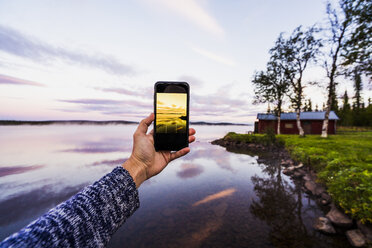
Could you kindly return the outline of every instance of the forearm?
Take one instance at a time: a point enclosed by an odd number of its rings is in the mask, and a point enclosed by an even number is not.
[[[123,223],[139,206],[138,192],[135,184],[129,173],[121,167],[117,167],[111,172],[92,185],[85,188],[79,193],[70,199],[54,208],[29,225],[0,243],[0,247],[7,247],[11,246],[18,247],[101,247],[106,245],[113,234]]]

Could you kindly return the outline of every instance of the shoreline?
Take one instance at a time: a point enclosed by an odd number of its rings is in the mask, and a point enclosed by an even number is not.
[[[100,121],[84,120],[56,120],[34,121],[28,121],[8,120],[0,120],[0,126],[8,126],[31,125],[39,126],[48,125],[130,125],[137,124],[140,123],[135,121],[115,120]],[[213,123],[211,122],[205,122],[201,121],[199,122],[190,122],[191,125],[195,125],[218,126],[253,126],[249,124],[234,123],[224,122]]]
[[[301,183],[303,191],[309,195],[315,197],[319,208],[320,208],[327,214],[316,218],[313,227],[316,230],[327,235],[341,234],[346,236],[352,246],[357,247],[372,247],[372,226],[369,224],[362,224],[361,222],[351,218],[341,209],[335,204],[325,185],[317,181],[317,174],[310,166],[306,166],[299,162],[292,159],[287,149],[283,146],[275,144],[265,145],[259,143],[239,141],[224,137],[223,138],[212,141],[211,144],[225,147],[227,151],[236,152],[251,155],[255,155],[266,154],[272,160],[280,161],[280,165],[282,168],[282,173],[290,177],[292,181],[296,181]],[[257,162],[261,162],[259,158]]]

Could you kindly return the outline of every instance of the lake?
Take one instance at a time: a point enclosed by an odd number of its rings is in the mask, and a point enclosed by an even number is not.
[[[197,131],[197,141],[191,145],[191,153],[169,164],[162,173],[142,184],[139,190],[141,206],[113,236],[108,247],[326,247],[350,247],[344,236],[326,236],[313,230],[312,225],[315,218],[324,214],[315,201],[301,190],[301,186],[282,173],[279,164],[262,162],[257,155],[250,155],[228,152],[222,147],[209,144],[212,140],[223,137],[228,131],[244,133],[254,128],[250,126],[193,126]],[[17,231],[39,216],[120,165],[130,156],[133,133],[137,125],[51,125],[47,126],[0,126],[0,241]]]

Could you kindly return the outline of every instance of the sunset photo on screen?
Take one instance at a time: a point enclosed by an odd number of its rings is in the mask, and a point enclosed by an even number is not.
[[[156,123],[156,131],[159,133],[186,133],[186,126],[187,104],[187,94],[183,93],[157,93],[157,107],[156,112],[157,110]]]

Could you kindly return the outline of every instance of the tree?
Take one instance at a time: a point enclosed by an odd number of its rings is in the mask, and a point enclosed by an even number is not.
[[[327,10],[329,26],[330,36],[327,43],[329,48],[328,55],[324,62],[324,67],[326,70],[328,81],[328,97],[326,109],[325,118],[323,122],[322,131],[321,137],[325,138],[328,137],[328,130],[329,116],[331,109],[333,105],[333,101],[336,90],[337,85],[336,80],[337,77],[342,74],[341,68],[342,64],[340,61],[341,52],[346,45],[348,28],[350,27],[351,23],[350,13],[346,11],[347,7],[345,0],[340,2],[340,7],[341,11],[338,11],[332,7],[330,3],[327,4]]]
[[[318,104],[316,104],[315,111],[318,112],[319,110]]]
[[[256,73],[252,82],[255,87],[255,99],[254,103],[262,103],[266,102],[275,104],[274,114],[276,114],[278,122],[277,129],[277,134],[280,134],[280,117],[282,110],[283,101],[284,97],[288,90],[288,83],[286,79],[283,71],[279,65],[274,61],[270,61],[267,65],[266,71],[261,71]]]
[[[312,104],[311,99],[308,99],[307,106],[307,110],[305,111],[310,111],[311,113],[312,109]]]
[[[361,73],[366,75],[372,78],[372,49],[371,45],[372,35],[372,1],[368,0],[342,0],[343,9],[346,17],[350,18],[352,25],[350,32],[343,48],[342,55],[344,59],[343,65],[351,65]]]
[[[303,111],[307,112],[305,111],[310,111],[311,113],[312,109],[312,104],[311,99],[309,99],[306,101],[305,102],[303,110]]]
[[[292,33],[288,39],[284,38],[282,33],[279,37],[276,42],[274,47],[270,51],[271,59],[278,62],[281,67],[284,71],[286,77],[290,85],[290,94],[288,94],[293,107],[296,111],[296,121],[300,136],[304,136],[304,132],[300,120],[300,116],[303,100],[303,95],[305,84],[302,80],[304,72],[310,62],[315,59],[321,45],[320,40],[315,38],[314,34],[319,31],[314,27],[305,30],[299,25]]]
[[[331,99],[332,97],[331,106],[331,110],[335,111],[336,113],[338,110],[338,102],[336,92],[336,88],[334,84],[331,94]]]
[[[345,92],[342,99],[343,99],[343,105],[340,111],[339,110],[340,118],[340,124],[344,126],[349,126],[353,125],[353,119],[351,111],[351,107],[349,103],[349,99],[346,89]]]
[[[356,108],[358,109],[356,110],[360,110],[362,101],[361,93],[363,85],[362,84],[361,78],[359,73],[355,70],[354,75],[354,86],[355,94],[353,98],[354,98]]]

